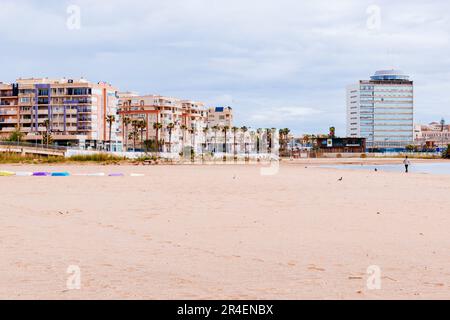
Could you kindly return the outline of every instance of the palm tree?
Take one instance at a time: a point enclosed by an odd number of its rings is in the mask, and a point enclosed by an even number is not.
[[[191,127],[193,128],[189,129],[189,132],[191,136],[191,161],[194,162],[195,156],[195,137],[196,129],[195,127]]]
[[[214,146],[214,150],[213,148],[214,153],[216,152],[217,140],[217,132],[219,131],[220,127],[216,125],[212,127],[212,129],[214,132],[215,136],[214,141],[215,139]]]
[[[304,144],[307,146],[308,146],[311,140],[311,135],[307,134],[305,134],[304,136],[303,134],[303,139],[302,139]]]
[[[233,151],[235,159],[236,160],[237,151],[236,140],[236,135],[239,130],[239,128],[234,126],[231,129],[233,133]]]
[[[288,136],[290,132],[290,129],[286,128],[279,130],[280,141],[281,149],[282,152],[286,152],[288,145]]]
[[[132,126],[133,130],[132,133],[130,133],[129,137],[133,139],[133,152],[137,151],[136,150],[136,139],[138,138],[139,126],[139,120],[132,120]]]
[[[257,148],[257,154],[261,153],[260,152],[260,145],[261,135],[263,131],[263,129],[262,128],[258,128],[256,131],[257,135],[256,133],[257,142],[256,140],[257,146],[256,146]]]
[[[228,126],[224,126],[222,129],[222,130],[224,134],[224,150],[225,156],[226,158],[227,150],[227,134],[230,129],[230,127]]]
[[[169,123],[167,126],[168,131],[169,135],[169,153],[171,153],[172,149],[171,147],[172,143],[172,132],[175,127],[175,124],[173,123]]]
[[[185,143],[185,138],[186,134],[187,126],[183,124],[183,125],[180,126],[180,128],[182,131],[182,153],[184,153]]]
[[[106,122],[108,123],[109,127],[109,151],[113,150],[112,149],[111,147],[112,125],[114,121],[115,123],[115,116],[113,115],[107,115],[106,118]]]
[[[247,131],[248,133],[248,128],[246,126],[242,126],[244,127],[241,127],[241,131],[243,132],[243,136],[241,137],[243,137],[244,147],[244,152],[246,156],[247,154],[247,143],[245,142],[245,138]]]
[[[46,142],[46,146],[48,149],[49,143],[49,136],[50,120],[48,120],[48,119],[44,121],[44,125],[46,129],[45,136],[42,140],[42,144],[43,144],[45,140]]]
[[[123,138],[125,145],[125,152],[128,151],[128,127],[131,122],[131,120],[129,117],[125,116],[122,121],[123,127]]]
[[[145,128],[146,130],[147,124],[147,123],[145,119],[141,119],[138,123],[138,129],[140,130],[140,134],[141,148],[143,150],[145,146],[145,149],[147,149],[147,145],[145,144],[144,146],[144,137],[143,139],[144,132]]]
[[[207,138],[209,130],[209,128],[207,125],[204,129],[203,127],[204,139],[204,144],[202,146],[202,162],[204,159],[204,149],[207,148]]]
[[[157,122],[158,123],[154,123],[153,127],[156,131],[156,147],[158,153],[160,151],[159,142],[159,130],[163,127],[161,123]]]
[[[129,133],[128,138],[128,139],[132,139],[133,141],[133,152],[135,152],[136,146],[136,140],[138,136],[138,132],[135,130],[133,130],[133,131]]]

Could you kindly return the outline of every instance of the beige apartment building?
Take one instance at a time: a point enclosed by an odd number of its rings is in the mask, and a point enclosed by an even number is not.
[[[119,93],[119,113],[122,119],[122,132],[124,140],[128,150],[146,149],[145,142],[148,141],[158,142],[158,146],[159,151],[164,151],[169,150],[173,152],[181,149],[181,125],[183,122],[183,105],[180,99],[155,95],[145,95],[141,96],[134,93],[126,92],[124,93]],[[128,123],[123,120],[128,118]],[[141,126],[137,126],[140,122]]]
[[[206,142],[216,141],[217,133],[212,130],[213,126],[218,126],[222,128],[225,126],[232,127],[232,110],[230,107],[224,108],[206,108],[204,104],[200,102],[189,100],[184,100],[156,95],[147,95],[141,96],[134,93],[127,92],[119,94],[119,105],[121,118],[130,119],[124,123],[122,130],[123,138],[126,143],[128,150],[145,149],[145,141],[151,140],[154,146],[154,141],[158,141],[158,149],[162,152],[180,153],[186,147],[190,147],[194,146],[194,152],[200,153]],[[134,128],[138,124],[133,125],[133,120],[144,123],[144,127]],[[232,134],[229,134],[227,140],[229,140]]]
[[[233,125],[233,109],[230,107],[212,107],[214,108],[209,108],[208,113],[208,127],[212,128],[212,127],[216,126],[223,127],[228,126],[230,129]]]
[[[423,125],[419,124],[414,126],[414,132],[415,144],[420,146],[439,147],[447,147],[450,143],[450,125],[440,125],[442,124],[437,122],[433,122],[427,125]]]
[[[29,79],[18,79],[14,84],[0,83],[0,138],[5,139],[14,131],[18,129],[22,132],[24,141],[36,143],[43,140],[43,136],[47,131],[56,145],[108,150],[117,151],[121,150],[120,120],[118,116],[118,103],[117,90],[109,84],[103,82],[93,83],[83,79],[76,80],[70,79],[65,79],[54,80],[46,78],[31,78]],[[107,116],[115,116],[110,129]]]

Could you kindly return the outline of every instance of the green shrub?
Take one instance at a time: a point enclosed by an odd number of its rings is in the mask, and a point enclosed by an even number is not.
[[[448,145],[446,149],[442,152],[442,158],[446,159],[450,159],[450,145]]]
[[[74,155],[70,157],[67,159],[68,161],[83,162],[110,162],[121,161],[126,160],[126,158],[108,154],[104,153],[97,153],[99,154],[81,155]]]
[[[18,153],[7,152],[3,152],[1,153],[0,154],[0,163],[4,164],[13,163],[52,163],[63,162],[65,158],[56,156],[52,156],[28,155],[22,155]]]

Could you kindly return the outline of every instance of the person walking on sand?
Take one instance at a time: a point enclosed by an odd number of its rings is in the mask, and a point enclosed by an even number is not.
[[[405,161],[404,159],[403,163],[405,166],[405,172],[408,173],[409,171],[409,167],[411,164],[410,159],[409,161],[408,156],[406,156]]]

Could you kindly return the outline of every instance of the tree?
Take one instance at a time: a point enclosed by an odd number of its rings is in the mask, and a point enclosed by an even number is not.
[[[123,133],[124,147],[125,152],[128,151],[128,127],[131,122],[131,120],[129,117],[125,116],[122,121],[123,127]]]
[[[21,132],[19,126],[16,126],[15,130],[10,134],[7,140],[9,142],[15,142],[19,143],[22,142],[24,134]]]
[[[225,153],[224,157],[226,158],[227,150],[227,134],[230,129],[230,127],[228,126],[224,126],[222,129],[222,130],[224,134],[224,153]]]
[[[169,123],[167,126],[168,131],[169,135],[169,153],[173,152],[172,151],[171,144],[172,146],[172,134],[174,127],[175,129],[175,124],[173,123]]]
[[[236,159],[237,154],[236,141],[236,137],[237,133],[239,130],[239,128],[234,126],[231,129],[233,133],[233,151],[235,159]]]
[[[130,134],[130,136],[133,140],[133,150],[135,153],[136,149],[136,141],[138,137],[139,129],[139,120],[133,120],[132,122],[132,126],[133,130]]]
[[[204,149],[207,148],[207,140],[208,136],[209,128],[207,125],[204,129],[203,127],[204,138],[204,142],[205,141],[202,147],[202,160],[204,160]]]
[[[244,150],[245,155],[247,155],[247,144],[245,139],[246,137],[246,133],[248,132],[248,128],[246,126],[242,126],[244,127],[241,127],[241,130],[243,134],[242,137],[243,138]]]
[[[191,127],[193,128],[189,129],[189,132],[191,136],[191,161],[193,162],[195,158],[195,139],[196,129],[195,127]]]
[[[159,130],[163,127],[161,123],[157,122],[153,124],[153,127],[156,131],[156,140],[155,138],[156,142],[157,152],[161,151],[160,150],[159,135]]]
[[[281,148],[280,148],[282,153],[285,152],[286,152],[288,145],[288,138],[290,131],[290,129],[286,128],[279,130],[280,144]]]
[[[262,128],[258,128],[256,131],[257,135],[256,133],[256,142],[257,154],[261,153],[260,152],[261,135],[263,131],[263,129]]]
[[[112,125],[115,121],[115,116],[113,115],[107,115],[106,118],[106,122],[108,123],[109,127],[109,151],[113,150],[112,149],[111,143],[112,141]]]
[[[144,129],[145,131],[147,127],[147,123],[145,119],[142,119],[138,121],[137,129],[138,128],[140,132],[141,149],[148,151],[147,150],[146,145],[144,143]]]
[[[212,127],[212,129],[214,133],[215,137],[214,148],[213,150],[215,154],[216,151],[217,141],[217,132],[218,132],[220,128],[220,127],[216,125]]]
[[[446,159],[450,159],[450,143],[445,150],[444,150],[442,154],[442,158]]]
[[[311,141],[311,135],[307,134],[306,134],[302,136],[304,137],[303,138],[302,140],[303,144],[307,145],[305,146],[309,146],[309,145]]]
[[[46,129],[45,133],[42,136],[42,145],[45,142],[47,149],[51,141],[49,141],[51,136],[49,132],[50,126],[50,119],[49,121],[48,119],[44,121],[44,125]],[[44,137],[45,135],[45,139]]]
[[[47,131],[42,134],[42,144],[44,144],[45,142],[47,149],[49,146],[49,145],[53,143],[53,138],[50,132],[48,131]]]
[[[182,154],[184,153],[185,143],[185,139],[187,128],[187,126],[183,124],[183,125],[180,126],[180,128],[182,132]]]

